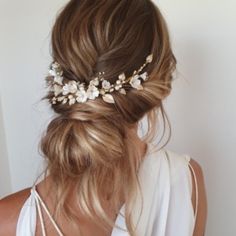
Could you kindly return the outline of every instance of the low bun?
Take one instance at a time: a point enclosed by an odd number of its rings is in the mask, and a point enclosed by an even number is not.
[[[61,209],[76,222],[77,217],[72,210],[65,207],[72,186],[77,192],[77,196],[80,200],[79,206],[82,212],[92,217],[91,213],[96,209],[98,220],[102,224],[108,219],[106,213],[101,210],[102,208],[95,205],[91,199],[100,199],[101,203],[110,199],[111,205],[116,209],[120,200],[120,195],[124,190],[124,183],[129,184],[131,180],[130,175],[137,167],[140,160],[137,155],[133,155],[129,152],[132,145],[132,139],[127,132],[128,128],[124,124],[121,119],[114,118],[111,114],[99,114],[92,113],[87,110],[81,111],[74,110],[57,116],[50,122],[44,135],[41,140],[40,147],[47,163],[47,167],[46,172],[50,173],[57,190],[55,197],[58,204],[56,207],[56,216],[60,214]],[[125,195],[129,195],[133,188],[128,188]],[[92,114],[97,118],[93,119]]]
[[[113,165],[113,162],[123,157],[123,151],[125,135],[125,131],[124,127],[118,125],[117,123],[106,120],[108,119],[92,120],[85,120],[85,113],[73,113],[74,118],[70,118],[62,115],[52,120],[48,126],[46,134],[42,140],[41,145],[43,153],[51,167],[50,172],[58,178],[57,173],[57,169],[60,168],[60,174],[70,177],[76,178],[84,172],[88,168],[94,168],[97,166],[105,166],[109,169],[109,165]],[[75,118],[77,115],[78,119],[80,114],[80,120]],[[52,172],[56,169],[55,173]],[[111,136],[111,131],[112,133],[112,139]]]

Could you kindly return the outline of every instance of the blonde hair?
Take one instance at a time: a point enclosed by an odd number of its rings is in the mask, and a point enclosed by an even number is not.
[[[153,62],[145,68],[149,75],[149,79],[143,83],[144,90],[129,90],[125,96],[115,92],[113,94],[115,104],[106,103],[100,98],[84,103],[78,103],[71,106],[64,104],[50,104],[56,114],[44,133],[40,142],[40,149],[47,162],[45,173],[49,173],[56,187],[56,204],[55,213],[56,217],[62,214],[75,225],[78,220],[76,212],[66,203],[72,188],[76,191],[76,202],[85,215],[105,228],[109,226],[114,227],[115,222],[111,221],[102,204],[105,198],[109,198],[112,209],[116,209],[120,202],[121,192],[125,196],[125,218],[128,231],[131,236],[137,235],[132,220],[131,214],[135,197],[140,189],[138,178],[138,169],[142,160],[142,155],[137,150],[128,130],[136,125],[147,114],[148,130],[143,140],[150,143],[155,136],[159,110],[165,122],[166,115],[161,101],[171,92],[172,73],[176,65],[176,61],[171,49],[167,26],[157,6],[151,0],[114,0],[110,1],[100,0],[70,0],[60,12],[52,29],[51,43],[53,60],[58,61],[63,70],[65,78],[89,83],[94,74],[100,71],[105,71],[105,79],[113,83],[119,74],[125,72],[128,76],[137,68],[142,65],[147,55],[153,52]],[[49,92],[43,99],[51,99],[53,95]]]

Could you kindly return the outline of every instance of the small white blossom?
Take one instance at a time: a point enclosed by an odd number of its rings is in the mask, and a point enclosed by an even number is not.
[[[146,79],[147,81],[148,76],[147,72],[144,72],[144,73],[139,76],[145,81]]]
[[[141,81],[139,79],[139,75],[135,75],[135,77],[134,75],[130,81],[131,86],[134,88],[138,89],[142,89]]]
[[[51,64],[51,69],[50,67],[49,74],[51,76],[55,76],[53,77],[58,76],[62,76],[63,72],[61,69],[60,64],[56,62],[55,62]]]
[[[87,94],[89,99],[94,99],[99,96],[99,92],[98,88],[92,85],[90,86],[89,87],[87,91]]]
[[[83,103],[87,101],[88,97],[86,91],[83,89],[79,89],[81,90],[77,91],[76,96],[77,96],[76,101],[80,103]]]
[[[110,89],[111,87],[111,85],[109,81],[105,80],[103,80],[102,85],[103,88],[106,89]]]
[[[69,81],[68,83],[63,86],[63,95],[66,95],[70,93],[76,93],[78,89],[77,86],[77,82],[75,81]]]

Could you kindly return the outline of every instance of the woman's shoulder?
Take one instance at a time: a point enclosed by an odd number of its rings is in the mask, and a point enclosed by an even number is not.
[[[8,236],[15,235],[17,222],[21,209],[24,203],[30,195],[30,188],[26,188],[22,190],[9,195],[5,197],[0,200],[0,235]]]
[[[196,212],[197,211],[195,227],[193,236],[204,235],[206,226],[207,216],[207,207],[208,209],[207,202],[207,196],[206,192],[205,179],[203,170],[201,166],[195,159],[191,159],[189,163],[192,175],[192,181],[193,185],[192,194],[192,203],[194,207],[194,212]]]
[[[198,235],[204,235],[206,225],[207,215],[207,199],[205,183],[205,179],[203,169],[201,165],[195,158],[188,154],[182,154],[175,152],[171,150],[165,150],[167,154],[169,163],[172,174],[173,179],[174,183],[177,178],[182,178],[182,173],[185,172],[191,178],[192,192],[191,200],[192,202],[193,210],[196,215],[195,229],[194,230],[193,236]],[[180,183],[183,180],[179,179]]]
[[[9,236],[15,236],[16,234],[16,228],[19,216],[21,211],[24,206],[24,205],[31,195],[31,191],[34,187],[30,187],[22,190],[9,195],[1,199],[0,200],[0,235]],[[50,184],[50,179],[51,178],[47,177],[35,184],[33,186],[37,187],[37,191],[41,196],[44,199],[48,200],[48,198],[52,196],[49,194]]]

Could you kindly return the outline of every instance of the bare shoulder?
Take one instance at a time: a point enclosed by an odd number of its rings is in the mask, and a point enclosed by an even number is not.
[[[204,176],[203,171],[201,166],[196,160],[191,158],[190,161],[190,163],[194,170],[196,175],[200,181],[201,180],[204,181]]]
[[[204,175],[201,165],[195,160],[191,159],[189,164],[192,168],[192,179],[193,187],[192,198],[192,202],[194,209],[195,212],[196,210],[196,201],[198,200],[197,214],[196,218],[196,222],[193,236],[202,236],[205,234],[205,230],[207,217],[207,200],[205,184]],[[196,193],[198,193],[198,199],[196,199]],[[194,173],[196,178],[196,184],[195,182]]]
[[[19,214],[22,207],[27,198],[29,197],[30,193],[30,188],[27,188],[12,194],[5,197],[0,200],[0,235],[9,236],[15,236],[16,232],[16,226]]]

